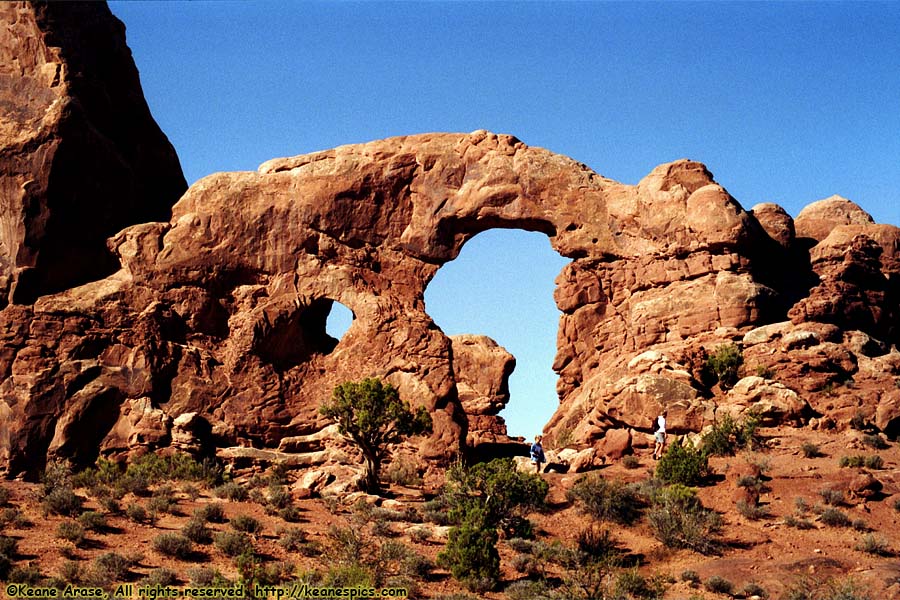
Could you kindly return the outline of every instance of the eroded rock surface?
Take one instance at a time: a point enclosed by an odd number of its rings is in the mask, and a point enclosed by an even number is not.
[[[138,73],[125,42],[125,28],[101,2],[62,2],[46,3],[0,2],[0,200],[0,306],[13,302],[31,304],[38,297],[110,275],[119,266],[105,240],[127,225],[169,219],[171,207],[187,187],[177,156],[150,114],[141,89]]]

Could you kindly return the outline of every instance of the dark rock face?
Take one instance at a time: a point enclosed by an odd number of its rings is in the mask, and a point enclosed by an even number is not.
[[[254,172],[213,174],[195,183],[167,213],[184,184],[174,154],[147,114],[119,25],[102,5],[15,5],[0,5],[7,29],[2,32],[0,76],[11,94],[0,102],[0,132],[6,144],[0,156],[0,184],[7,212],[0,215],[4,284],[14,302],[0,312],[0,467],[9,475],[37,473],[51,456],[89,463],[101,452],[113,456],[167,446],[205,451],[226,446],[253,446],[224,454],[270,457],[313,446],[293,462],[321,465],[346,454],[317,410],[338,382],[372,376],[388,379],[412,405],[429,408],[435,433],[412,444],[422,459],[446,460],[470,444],[508,445],[499,411],[509,398],[506,382],[515,360],[491,340],[478,336],[447,337],[424,311],[424,289],[442,264],[454,259],[469,238],[497,227],[543,232],[560,254],[572,260],[557,277],[559,407],[545,430],[548,442],[609,450],[615,440],[638,446],[664,406],[672,433],[694,432],[724,413],[739,418],[751,410],[772,424],[839,426],[859,417],[886,431],[896,431],[900,418],[898,299],[900,228],[874,224],[862,209],[841,198],[815,203],[795,224],[779,206],[762,205],[747,213],[702,164],[685,160],[660,165],[634,187],[609,180],[568,158],[486,131],[401,137],[270,161]],[[737,342],[745,358],[742,378],[729,391],[710,381],[703,364],[717,345]],[[325,321],[334,300],[353,310],[354,322],[339,343],[325,333]],[[105,236],[117,259],[110,267],[99,244]],[[88,22],[97,29],[72,29],[72,22]],[[91,39],[78,40],[75,32],[91,31]]]
[[[169,219],[171,207],[187,187],[175,151],[152,118],[143,96],[136,67],[125,43],[125,28],[102,2],[26,3],[0,3],[0,199],[0,302],[31,303],[39,296],[105,277],[119,267],[105,240],[127,225]]]

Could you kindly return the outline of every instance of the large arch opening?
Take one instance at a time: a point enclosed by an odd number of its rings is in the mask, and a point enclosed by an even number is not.
[[[456,259],[445,265],[439,270],[425,291],[426,311],[447,335],[476,334],[489,336],[515,357],[516,366],[509,380],[510,402],[500,414],[506,421],[508,435],[530,438],[541,431],[558,406],[556,387],[557,375],[552,371],[560,313],[553,299],[554,279],[569,261],[554,251],[546,234],[518,230],[494,229],[479,234],[467,242]]]

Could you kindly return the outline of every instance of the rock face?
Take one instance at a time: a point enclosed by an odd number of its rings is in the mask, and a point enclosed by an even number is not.
[[[125,42],[125,29],[104,3],[84,2],[40,3],[0,2],[0,216],[0,307],[8,302],[31,304],[39,296],[105,277],[118,269],[118,263],[106,245],[106,239],[127,225],[169,219],[171,207],[187,187],[175,152],[151,116],[141,89],[138,73]]]
[[[747,213],[700,163],[683,160],[659,166],[634,187],[607,179],[571,159],[489,132],[408,136],[269,161],[254,172],[212,174],[193,185],[166,215],[168,205],[184,186],[174,155],[147,113],[119,25],[102,5],[4,5],[0,71],[4,82],[0,166],[5,284],[13,303],[0,311],[0,465],[8,475],[36,474],[50,456],[91,463],[100,451],[113,456],[167,446],[247,461],[334,466],[352,453],[317,412],[338,382],[372,376],[388,379],[412,405],[428,407],[435,433],[410,444],[421,458],[447,460],[468,444],[508,443],[499,411],[509,398],[506,382],[515,360],[494,342],[481,336],[447,337],[424,311],[424,290],[442,264],[454,259],[469,238],[491,228],[516,228],[544,233],[569,263],[557,277],[559,407],[545,429],[548,445],[580,447],[588,463],[643,445],[663,407],[672,434],[697,432],[723,414],[757,413],[765,422],[840,427],[860,418],[890,434],[900,433],[898,287],[900,280],[900,229],[876,223],[850,201],[834,198],[811,205],[794,221],[777,205],[759,205]],[[710,380],[706,358],[723,343],[738,343],[744,359],[742,378],[730,391]],[[341,341],[326,334],[326,319],[335,300],[350,308],[355,319]],[[92,281],[109,270],[98,244],[108,234],[116,272]],[[110,218],[85,224],[81,217],[95,213]],[[127,216],[144,222],[118,231]]]

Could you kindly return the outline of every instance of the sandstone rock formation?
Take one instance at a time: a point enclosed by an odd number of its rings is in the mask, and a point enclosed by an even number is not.
[[[137,70],[125,41],[125,26],[113,16],[105,3],[86,2],[29,3],[0,2],[0,221],[0,307],[10,302],[31,304],[38,297],[110,275],[119,267],[105,240],[127,225],[169,219],[171,207],[187,187],[175,152],[152,118],[143,96]]]
[[[391,381],[412,404],[430,409],[435,433],[410,445],[423,458],[447,460],[466,445],[509,443],[499,411],[508,400],[507,380],[515,360],[492,340],[479,336],[447,337],[424,311],[424,290],[442,264],[454,259],[469,238],[491,228],[516,228],[544,233],[569,263],[557,277],[559,407],[545,429],[548,443],[580,449],[585,467],[644,445],[659,411],[667,407],[670,432],[695,434],[723,415],[759,414],[766,423],[839,427],[859,422],[893,435],[900,433],[900,329],[900,228],[875,224],[861,208],[839,197],[812,204],[793,220],[777,205],[761,204],[746,212],[701,163],[684,160],[660,165],[635,186],[617,183],[568,158],[489,132],[408,136],[269,161],[254,172],[212,174],[193,185],[167,215],[167,207],[184,186],[173,152],[148,115],[119,25],[103,5],[1,5],[2,90],[13,92],[0,103],[0,192],[3,203],[3,288],[14,302],[0,311],[0,467],[9,475],[36,474],[50,456],[88,464],[101,452],[115,457],[165,446],[209,453],[240,463],[320,465],[343,486],[352,451],[318,414],[318,407],[339,382],[376,375]],[[709,378],[706,359],[722,343],[738,343],[744,356],[742,378],[730,391]],[[341,341],[326,334],[326,319],[335,300],[350,308],[355,319]],[[108,235],[116,272],[104,260],[97,242]],[[129,218],[145,221],[116,232]],[[79,220],[94,213],[107,219]]]

